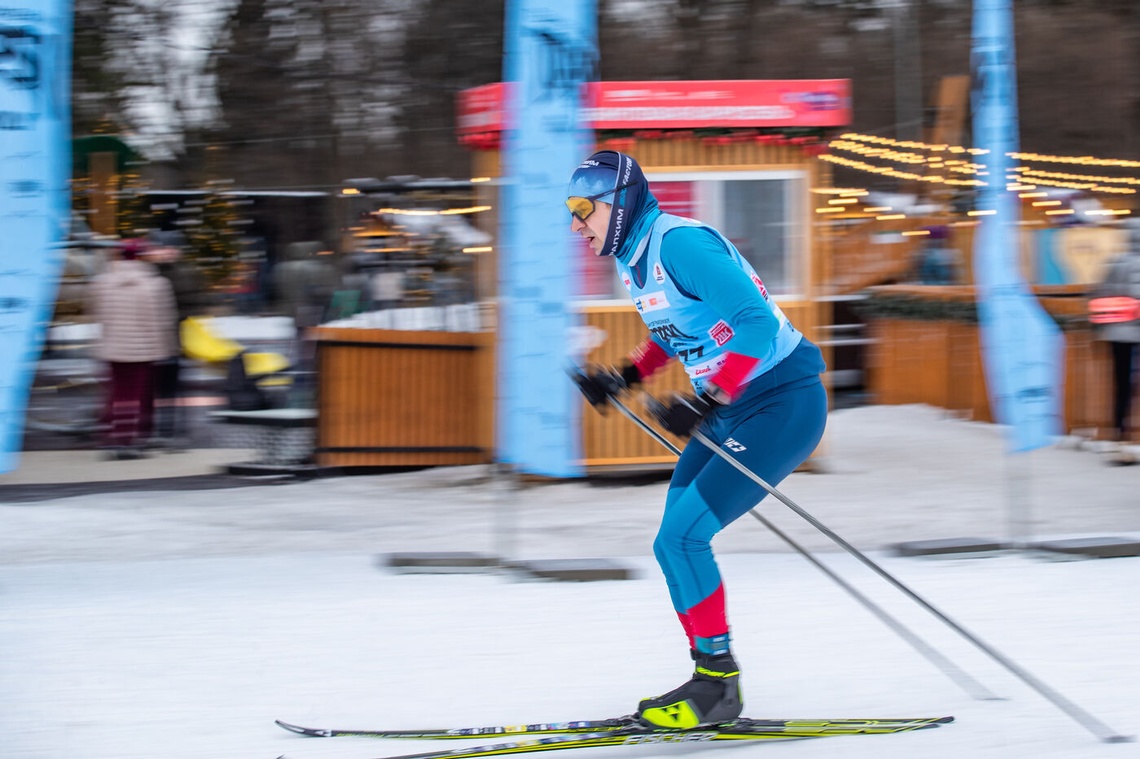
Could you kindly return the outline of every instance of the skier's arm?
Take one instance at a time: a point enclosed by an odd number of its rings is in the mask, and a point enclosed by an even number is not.
[[[705,383],[723,391],[723,396],[713,392],[714,400],[728,403],[737,394],[748,375],[768,349],[778,333],[779,323],[760,290],[744,270],[737,265],[719,238],[709,230],[696,227],[682,227],[668,232],[664,237],[661,250],[662,263],[677,285],[686,293],[706,303],[725,321],[732,331],[731,348],[721,369]]]
[[[657,339],[654,335],[650,335],[637,346],[627,357],[622,373],[629,386],[642,382],[668,363],[675,354],[671,348]]]

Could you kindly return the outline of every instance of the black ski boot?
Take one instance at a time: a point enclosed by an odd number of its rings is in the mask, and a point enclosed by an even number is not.
[[[695,670],[691,679],[680,687],[661,696],[640,701],[637,716],[642,723],[651,727],[686,729],[729,722],[740,716],[744,704],[739,683],[739,669],[731,653],[715,655],[693,652]]]

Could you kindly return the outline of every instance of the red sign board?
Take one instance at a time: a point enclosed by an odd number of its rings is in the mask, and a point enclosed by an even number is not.
[[[827,79],[823,80],[743,80],[597,82],[588,84],[587,102],[584,117],[592,129],[742,128],[781,127],[842,127],[851,121],[850,79]],[[506,83],[496,83],[462,91],[459,97],[458,131],[461,136],[502,131],[507,123]]]
[[[659,207],[663,212],[684,217],[693,217],[697,215],[693,193],[693,183],[689,181],[655,181],[651,179],[652,193],[658,201]]]

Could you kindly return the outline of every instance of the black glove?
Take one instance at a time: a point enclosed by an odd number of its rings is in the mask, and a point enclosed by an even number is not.
[[[688,437],[694,429],[712,409],[719,405],[702,395],[695,396],[674,394],[668,403],[653,401],[647,404],[648,410],[658,421],[664,429],[678,437]]]
[[[627,364],[620,371],[613,367],[595,367],[590,371],[579,370],[570,375],[589,403],[596,408],[604,408],[610,397],[615,397],[640,381],[640,374],[632,364]]]

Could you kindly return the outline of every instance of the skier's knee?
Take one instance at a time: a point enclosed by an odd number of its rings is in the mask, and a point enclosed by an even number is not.
[[[710,539],[702,534],[697,534],[692,531],[683,531],[669,529],[667,524],[663,524],[656,537],[653,544],[653,550],[659,564],[664,568],[676,564],[678,558],[709,550],[710,546]]]

